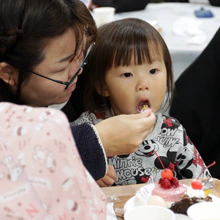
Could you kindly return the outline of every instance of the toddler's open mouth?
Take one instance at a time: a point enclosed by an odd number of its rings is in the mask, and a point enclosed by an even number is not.
[[[149,108],[150,108],[150,106],[148,100],[143,100],[145,101],[141,101],[138,106],[138,110],[139,114],[141,112],[143,112]]]

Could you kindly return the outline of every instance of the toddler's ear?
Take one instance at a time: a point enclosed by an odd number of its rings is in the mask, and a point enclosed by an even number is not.
[[[5,62],[1,62],[0,65],[0,77],[3,81],[11,86],[15,86],[17,83],[17,73],[16,69],[12,66]]]
[[[105,87],[101,89],[100,86],[96,86],[96,90],[98,94],[104,97],[109,97],[109,93],[108,90],[106,86],[103,86]]]

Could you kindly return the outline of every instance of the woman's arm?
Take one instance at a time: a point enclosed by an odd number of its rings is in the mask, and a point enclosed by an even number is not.
[[[87,123],[84,123],[79,125],[71,126],[72,132],[80,155],[85,166],[96,181],[101,178],[107,173],[107,163],[106,156],[122,155],[130,153],[135,152],[140,144],[142,143],[145,138],[152,130],[154,126],[156,118],[154,114],[149,111],[145,111],[147,112],[141,114],[127,115],[119,115],[102,121],[94,126]]]
[[[86,123],[82,123],[84,124],[73,126],[71,126],[72,133],[74,137],[78,150],[84,165],[86,168],[90,173],[95,180],[97,180],[101,178],[106,174],[107,170],[107,161],[104,149],[94,126]]]

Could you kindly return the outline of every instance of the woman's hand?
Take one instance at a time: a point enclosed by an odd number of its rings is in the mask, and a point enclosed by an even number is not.
[[[110,186],[116,181],[117,181],[118,178],[113,166],[112,165],[108,165],[108,170],[105,176],[102,178],[96,181],[99,186],[101,187],[105,187]]]
[[[140,114],[124,115],[119,115],[102,121],[95,126],[98,132],[103,145],[107,155],[108,156],[120,155],[129,154],[136,151],[138,147],[152,130],[153,130],[156,119],[155,115],[151,111],[146,110],[145,112]]]

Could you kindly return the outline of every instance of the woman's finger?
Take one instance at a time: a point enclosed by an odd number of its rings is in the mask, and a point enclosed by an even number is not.
[[[100,179],[95,182],[101,187],[106,187],[109,186],[105,184],[102,180],[103,179]]]
[[[97,181],[96,180],[97,184],[101,187],[105,187],[110,186],[116,181],[110,177],[106,175],[104,177]]]
[[[107,176],[113,179],[114,181],[114,182],[118,180],[118,177],[113,166],[114,165],[108,165],[108,170],[106,176]]]

